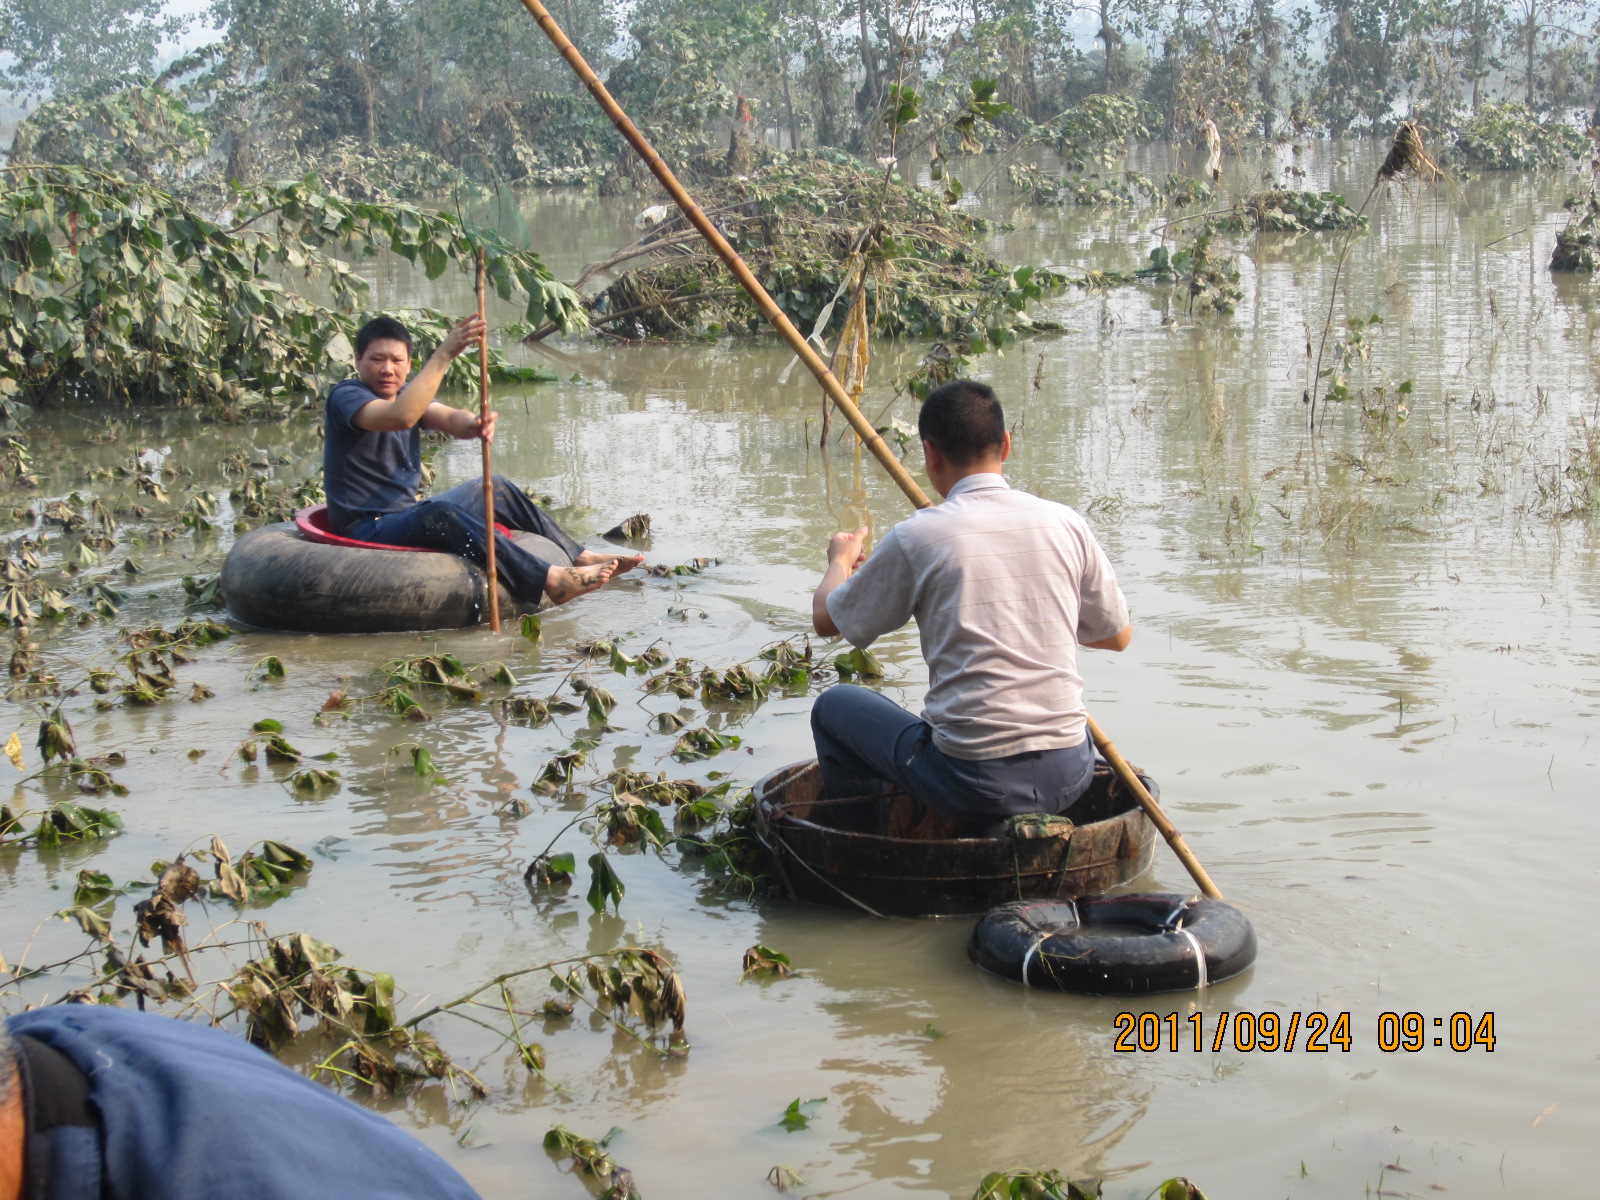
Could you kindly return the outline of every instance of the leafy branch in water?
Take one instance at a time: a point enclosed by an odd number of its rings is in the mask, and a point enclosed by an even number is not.
[[[1069,1179],[1054,1169],[1019,1169],[1010,1171],[993,1172],[983,1177],[973,1195],[972,1200],[1102,1200],[1102,1180],[1093,1177]],[[1207,1200],[1206,1195],[1186,1178],[1180,1176],[1165,1180],[1149,1193],[1152,1200]]]
[[[120,816],[115,812],[63,800],[51,804],[48,809],[38,814],[25,810],[14,814],[8,806],[0,805],[0,845],[11,846],[31,841],[41,848],[53,848],[65,842],[96,840],[114,835],[122,826]],[[25,824],[36,814],[39,818],[37,825],[29,832]],[[96,769],[82,764],[84,774]],[[64,765],[70,770],[75,763],[70,762]]]
[[[1070,1180],[1053,1169],[1022,1169],[1006,1172],[993,1172],[983,1177],[973,1195],[972,1200],[1100,1200],[1102,1193],[1099,1179]]]
[[[241,409],[313,395],[345,369],[340,365],[371,289],[349,262],[389,251],[421,266],[429,279],[474,261],[480,246],[488,251],[488,280],[502,299],[525,298],[527,320],[571,326],[584,320],[576,294],[552,278],[535,253],[514,248],[493,232],[467,226],[453,215],[406,204],[351,201],[327,190],[314,178],[237,190],[226,213],[208,212],[156,185],[85,167],[19,163],[0,173],[0,255],[12,265],[0,277],[0,400],[37,406],[76,401],[212,404]],[[450,320],[441,314],[423,320],[418,349],[423,355]],[[321,305],[283,285],[295,276],[327,292],[332,303]],[[464,385],[477,368],[464,357],[452,365]]]
[[[515,686],[517,679],[503,662],[493,662],[469,666],[451,653],[435,653],[392,660],[383,666],[384,686],[366,699],[398,715],[414,720],[427,720],[429,715],[414,695],[419,688],[427,688],[465,702],[475,702],[481,699],[484,687],[491,685]],[[508,717],[514,703],[514,699],[506,702]]]
[[[589,858],[590,883],[585,900],[596,913],[602,913],[608,904],[619,908],[626,888],[604,853],[608,849],[649,850],[661,855],[675,840],[699,847],[687,832],[715,821],[724,813],[718,802],[731,789],[728,780],[712,787],[688,780],[670,780],[660,774],[617,768],[603,779],[611,794],[584,808],[560,828],[524,871],[524,880],[530,889],[563,890],[571,884],[576,861],[573,852],[555,853],[555,846],[570,829],[582,826],[601,850]],[[584,757],[579,753],[551,760],[535,790],[553,789],[552,777],[570,785],[572,775]],[[677,838],[668,833],[658,807],[675,807],[675,825],[685,835]]]

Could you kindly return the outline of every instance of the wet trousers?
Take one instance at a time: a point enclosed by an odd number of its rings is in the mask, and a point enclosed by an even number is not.
[[[814,704],[810,721],[827,798],[877,795],[892,785],[927,805],[977,825],[997,825],[1007,817],[1028,813],[1066,814],[1092,782],[1095,756],[1091,739],[1073,747],[1029,752],[987,760],[968,760],[946,755],[935,746],[930,725],[874,691],[842,683],[822,691]]]

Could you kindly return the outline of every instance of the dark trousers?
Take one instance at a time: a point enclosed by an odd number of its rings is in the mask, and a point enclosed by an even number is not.
[[[341,532],[344,536],[385,545],[408,546],[447,551],[466,558],[483,568],[486,564],[486,527],[483,515],[483,487],[480,479],[461,484],[434,498],[393,513],[362,519]],[[495,521],[499,525],[544,536],[574,559],[584,551],[557,523],[513,483],[499,475],[493,476]],[[498,531],[495,536],[497,576],[518,602],[533,604],[543,597],[551,564],[522,548]]]
[[[934,745],[930,726],[875,691],[843,684],[828,688],[817,697],[812,710],[812,729],[826,796],[834,799],[883,793],[886,783],[929,806],[972,822],[995,822],[1024,813],[1070,814],[1070,806],[1088,789],[1093,777],[1095,755],[1090,738],[1076,747],[1029,752],[987,760],[967,760],[946,755]]]

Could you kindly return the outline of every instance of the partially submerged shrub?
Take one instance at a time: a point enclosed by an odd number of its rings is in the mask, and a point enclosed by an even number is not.
[[[1238,204],[1218,226],[1225,229],[1277,232],[1336,231],[1367,228],[1368,219],[1350,207],[1343,196],[1329,191],[1316,192],[1271,188],[1253,194]]]
[[[1586,197],[1570,197],[1566,205],[1572,215],[1567,226],[1558,233],[1550,264],[1551,271],[1592,273],[1600,268],[1600,193],[1592,188]]]
[[[1488,170],[1526,170],[1562,166],[1581,158],[1588,147],[1588,141],[1579,130],[1560,117],[1541,119],[1525,104],[1508,101],[1484,106],[1457,131],[1455,146],[1461,158],[1469,165]]]
[[[871,331],[875,335],[979,340],[1000,344],[1032,325],[1024,308],[1060,280],[1048,272],[1009,268],[984,251],[981,239],[992,227],[934,192],[924,192],[842,154],[826,151],[776,154],[748,175],[708,179],[698,188],[700,203],[719,223],[779,306],[803,329],[835,330],[844,320],[853,287],[864,271]],[[651,263],[625,272],[597,298],[595,324],[626,320],[636,333],[679,338],[762,332],[767,324],[750,298],[728,282],[725,268],[673,212],[652,230]]]

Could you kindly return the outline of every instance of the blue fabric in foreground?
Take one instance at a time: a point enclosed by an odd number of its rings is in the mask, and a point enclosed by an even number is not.
[[[102,1179],[93,1191],[75,1180],[69,1190],[54,1190],[53,1200],[104,1195],[122,1200],[296,1200],[319,1196],[360,1200],[475,1200],[477,1193],[441,1158],[385,1119],[305,1079],[238,1037],[179,1019],[96,1005],[62,1005],[20,1013],[7,1019],[12,1033],[32,1036],[66,1056],[88,1079],[91,1101],[100,1114]]]

